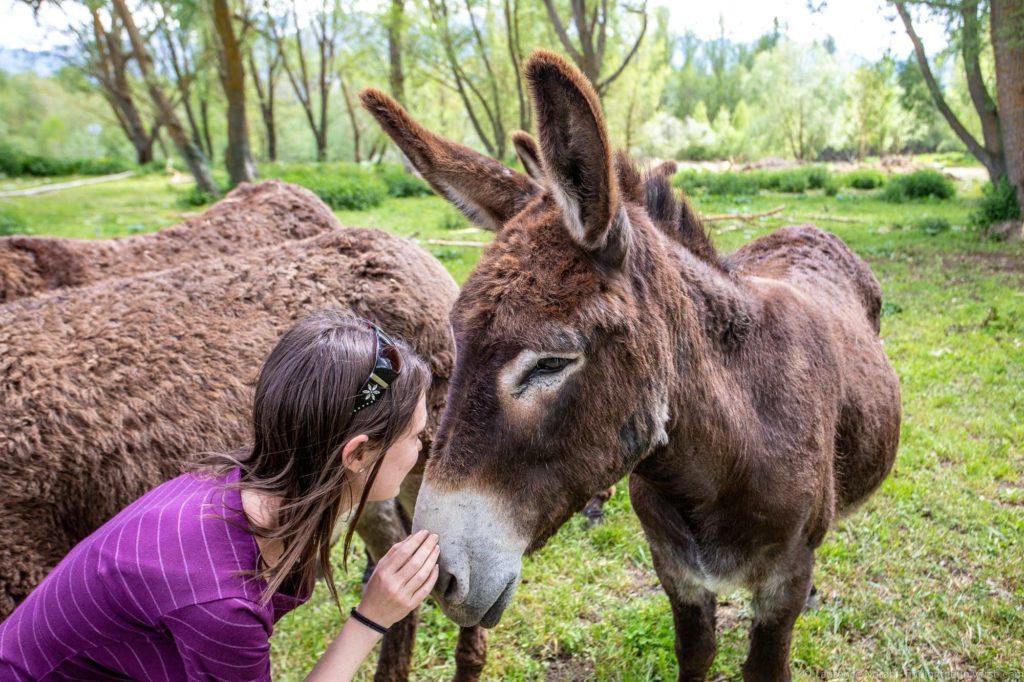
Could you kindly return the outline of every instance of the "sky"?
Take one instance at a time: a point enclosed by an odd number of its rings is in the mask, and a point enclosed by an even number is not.
[[[809,11],[806,0],[652,0],[652,5],[669,7],[671,29],[679,34],[689,30],[704,39],[718,38],[720,18],[724,18],[726,36],[734,41],[748,42],[769,31],[775,16],[779,18],[787,35],[798,42],[811,42],[831,34],[840,53],[873,61],[890,49],[897,55],[907,55],[912,48],[899,20],[890,20],[896,13],[881,0],[828,0],[824,10],[815,14]],[[28,5],[14,0],[0,0],[0,47],[35,51],[46,50],[67,42],[58,29],[69,21],[63,11],[46,6],[41,13],[41,26],[37,24]],[[936,52],[944,43],[944,30],[940,24],[921,19],[914,24],[929,52]],[[66,3],[69,10],[82,10],[78,3]]]

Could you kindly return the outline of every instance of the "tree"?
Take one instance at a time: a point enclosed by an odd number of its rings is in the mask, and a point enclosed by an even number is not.
[[[226,162],[231,184],[236,185],[243,182],[252,182],[256,176],[256,170],[250,149],[245,97],[245,74],[241,47],[232,23],[232,15],[227,0],[212,0],[213,23],[219,44],[218,57],[220,77],[227,102],[227,124],[228,142],[226,152]]]
[[[508,147],[509,130],[506,126],[503,111],[504,98],[493,61],[492,45],[484,36],[481,23],[493,25],[493,22],[480,22],[474,12],[475,7],[470,0],[465,0],[465,8],[468,27],[459,31],[450,19],[450,9],[447,0],[429,0],[431,15],[446,65],[451,76],[450,86],[457,92],[475,132],[490,155],[499,158],[504,158]],[[470,73],[470,64],[479,65],[478,74]]]
[[[959,45],[970,98],[981,125],[982,140],[972,135],[950,106],[944,93],[930,66],[925,48],[914,27],[909,0],[891,0],[911,40],[920,69],[936,107],[957,136],[986,168],[993,184],[1005,175],[1017,189],[1018,202],[1024,207],[1024,0],[918,0],[912,4],[924,7],[947,18],[953,43]],[[989,31],[995,62],[996,99],[992,97],[985,83],[981,62],[984,35],[982,28],[990,8]]]
[[[333,86],[336,72],[335,59],[340,17],[340,9],[336,3],[330,5],[327,0],[322,0],[312,19],[311,31],[317,54],[316,71],[311,70],[307,56],[307,41],[303,36],[304,32],[299,17],[298,0],[292,0],[290,16],[294,29],[294,40],[295,54],[291,55],[286,37],[273,20],[268,24],[286,73],[303,110],[314,137],[317,161],[322,162],[326,160],[328,119],[330,92]]]
[[[142,77],[162,123],[190,170],[200,191],[211,194],[218,194],[218,189],[202,153],[187,136],[174,110],[173,106],[155,72],[150,54],[125,0],[112,0],[115,11],[120,19],[129,37]]]
[[[834,128],[842,97],[838,69],[833,57],[820,45],[802,46],[789,41],[782,41],[773,49],[759,54],[745,81],[745,89],[759,106],[751,125],[758,129],[773,151],[786,151],[799,160],[812,159],[827,144]]]
[[[896,79],[896,62],[890,56],[885,56],[877,62],[858,67],[851,76],[847,87],[849,104],[850,142],[856,150],[858,158],[862,159],[869,153],[884,153],[898,150],[904,139],[904,131],[908,114],[900,105],[901,92]]]
[[[995,55],[998,105],[1007,175],[1011,183],[1016,185],[1018,202],[1024,215],[1024,3],[1020,0],[992,0],[992,42]]]
[[[110,106],[118,123],[135,149],[137,162],[141,165],[153,160],[153,146],[160,129],[159,121],[146,126],[130,79],[129,64],[133,56],[131,50],[125,50],[122,24],[116,15],[112,14],[107,21],[107,28],[98,6],[89,6],[92,38],[87,38],[87,32],[74,30],[85,57],[82,69],[97,82],[104,98]]]
[[[610,86],[623,72],[638,50],[646,32],[648,20],[645,0],[637,8],[607,0],[571,0],[569,21],[563,21],[554,0],[544,0],[550,22],[565,52],[588,78],[602,97]],[[612,44],[608,42],[609,28],[615,34],[622,29],[621,25],[613,29],[610,25],[616,17],[623,18],[627,13],[639,16],[641,25],[635,40],[616,68],[610,70],[605,62],[609,55],[607,49]],[[579,44],[572,40],[567,24],[571,26]]]
[[[283,59],[265,24],[275,19],[268,12],[261,17],[254,16],[247,4],[243,4],[242,22],[247,39],[245,43],[246,57],[264,127],[266,150],[266,158],[272,162],[277,160],[277,135],[275,118],[276,86]],[[261,75],[261,67],[265,68],[265,76]]]

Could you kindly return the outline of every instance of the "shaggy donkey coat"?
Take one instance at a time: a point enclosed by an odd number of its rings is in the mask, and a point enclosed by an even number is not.
[[[809,595],[815,550],[835,518],[852,510],[878,487],[895,461],[900,422],[899,385],[878,338],[881,289],[869,269],[840,239],[810,226],[785,228],[724,258],[714,250],[693,210],[673,195],[663,174],[640,175],[624,157],[612,154],[597,96],[583,74],[556,54],[537,51],[525,66],[538,126],[539,152],[531,170],[540,180],[466,159],[462,148],[423,129],[395,102],[379,91],[364,91],[363,103],[422,173],[473,219],[502,226],[462,289],[451,316],[458,350],[447,403],[417,502],[414,524],[441,534],[441,573],[436,591],[447,614],[462,625],[496,625],[518,585],[522,556],[542,545],[590,496],[629,473],[631,498],[652,549],[653,563],[672,606],[680,680],[703,680],[715,655],[715,591],[741,584],[753,591],[753,626],[744,677],[749,680],[789,680],[789,651],[793,625]]]
[[[12,236],[0,239],[0,304],[53,289],[88,284],[105,279],[161,270],[210,258],[229,256],[289,240],[303,239],[342,227],[333,213],[308,190],[276,180],[256,184],[241,184],[207,211],[180,224],[153,233],[110,240],[81,240],[41,237]]]
[[[244,256],[189,263],[170,270],[24,298],[0,307],[0,483],[6,493],[0,500],[0,619],[11,611],[74,544],[147,489],[177,474],[185,458],[203,451],[234,448],[249,440],[250,384],[274,341],[295,319],[328,305],[376,320],[385,329],[407,340],[430,364],[433,378],[428,397],[428,438],[433,436],[444,401],[453,348],[447,313],[458,289],[448,273],[433,257],[407,241],[376,231],[346,229],[263,249]],[[373,556],[379,556],[407,533],[410,515],[394,502],[369,505],[358,529]],[[407,678],[416,622],[415,613],[386,636],[377,679]],[[464,629],[456,656],[460,671],[470,680],[482,668],[485,643],[479,628]],[[330,212],[306,190],[284,186],[281,193],[304,198],[307,205],[290,204],[294,214],[307,216]],[[419,481],[414,473],[403,486],[403,506],[411,511]],[[249,212],[237,203],[227,213],[218,205],[209,210],[229,224],[231,212]],[[265,206],[258,187],[255,201]]]

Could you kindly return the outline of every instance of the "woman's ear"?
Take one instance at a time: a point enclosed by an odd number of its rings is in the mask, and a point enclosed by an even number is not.
[[[370,464],[370,454],[368,449],[362,447],[369,440],[367,434],[361,434],[352,438],[343,446],[342,456],[343,466],[354,473],[360,473]]]

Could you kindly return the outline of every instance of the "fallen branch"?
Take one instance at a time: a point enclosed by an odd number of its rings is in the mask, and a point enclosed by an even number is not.
[[[120,173],[98,177],[37,186],[25,189],[0,192],[0,198],[16,197],[23,196],[31,196],[65,189],[102,183],[126,178],[134,175],[136,171],[125,171]]]
[[[715,214],[702,216],[703,222],[711,222],[731,220],[738,220],[746,222],[752,221],[759,218],[771,216],[780,213],[785,209],[785,205],[781,205],[777,207],[765,212],[750,214]]]
[[[864,220],[856,218],[847,218],[834,216],[810,214],[802,217],[811,220],[818,220],[844,223],[848,223],[869,222]]]

